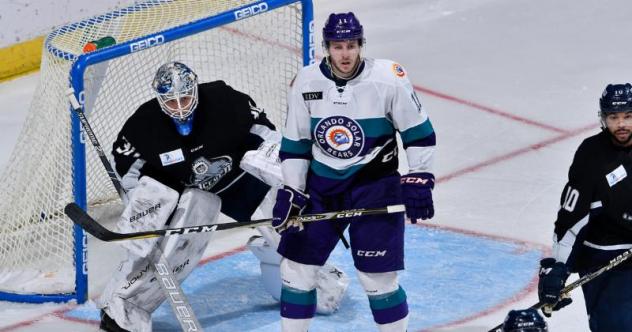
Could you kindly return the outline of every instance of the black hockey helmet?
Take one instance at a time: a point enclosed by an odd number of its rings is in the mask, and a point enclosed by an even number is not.
[[[522,310],[512,310],[507,314],[502,327],[502,332],[547,332],[548,328],[546,323],[540,314],[533,308]]]
[[[624,84],[608,84],[606,88],[605,88],[599,101],[600,107],[600,115],[603,116],[609,113],[624,112],[632,111],[632,86],[629,82]]]

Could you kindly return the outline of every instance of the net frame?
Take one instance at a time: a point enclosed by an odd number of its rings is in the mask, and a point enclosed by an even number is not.
[[[153,0],[125,8],[125,11],[116,11],[62,27],[49,35],[44,46],[47,53],[71,63],[69,71],[69,82],[61,82],[61,84],[70,84],[77,99],[85,106],[90,103],[85,94],[87,73],[91,71],[99,71],[99,65],[121,57],[148,52],[154,47],[176,42],[181,39],[252,17],[273,11],[282,7],[297,4],[301,5],[302,47],[302,65],[314,63],[313,10],[311,0],[271,0],[267,1],[235,0],[221,1],[235,3],[239,1],[242,5],[215,15],[198,19],[185,24],[141,36],[86,54],[56,47],[52,40],[63,35],[71,35],[76,30],[103,24],[126,13],[132,13],[137,10],[146,10],[155,6],[163,6],[178,2],[187,2],[187,0]],[[72,300],[82,303],[87,300],[88,291],[87,250],[87,237],[78,226],[72,225],[72,234],[74,250],[75,280],[75,292],[54,294],[22,294],[0,291],[0,300],[37,303],[48,302],[64,302]],[[84,209],[88,208],[89,196],[87,188],[87,165],[86,150],[93,147],[86,147],[80,123],[76,114],[69,110],[71,121],[71,128],[68,138],[72,146],[72,189],[75,202]],[[46,66],[47,57],[43,56],[42,71]],[[44,216],[40,218],[54,218],[51,216]]]

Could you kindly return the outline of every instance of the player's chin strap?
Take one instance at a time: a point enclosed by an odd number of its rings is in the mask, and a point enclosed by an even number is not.
[[[594,279],[605,272],[610,270],[625,261],[632,256],[632,249],[629,249],[611,260],[609,263],[597,270],[591,273],[586,275],[563,288],[560,292],[560,298],[569,297],[571,291],[581,286]],[[545,306],[544,302],[539,302],[529,307],[537,310]],[[502,332],[502,323],[489,330],[488,332]]]
[[[240,222],[220,224],[214,224],[165,229],[128,233],[118,233],[108,230],[97,222],[75,203],[70,203],[65,207],[64,211],[71,220],[82,227],[86,231],[97,238],[105,242],[140,239],[196,233],[213,232],[223,230],[239,228],[251,228],[271,224],[272,218]],[[332,220],[382,214],[399,213],[405,212],[405,205],[392,205],[381,208],[356,209],[322,213],[301,215],[290,217],[303,223],[315,222],[325,220]],[[362,218],[357,220],[361,222]]]
[[[158,244],[149,258],[154,271],[154,275],[159,282],[160,287],[165,294],[183,331],[203,331],[202,327],[197,319],[176,278],[172,273],[173,269],[169,265]],[[112,166],[106,156],[82,109],[82,107],[74,93],[74,88],[67,89],[67,94],[73,110],[78,117],[84,130],[98,154],[101,161],[112,183],[120,196],[124,201],[127,194],[121,184]],[[84,227],[84,231],[89,226],[102,227],[96,220],[90,218],[88,226]],[[74,203],[69,203],[77,209],[83,211],[79,206]]]

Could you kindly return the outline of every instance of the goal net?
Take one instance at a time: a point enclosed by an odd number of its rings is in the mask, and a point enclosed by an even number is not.
[[[80,303],[87,299],[86,235],[63,214],[64,205],[74,201],[92,211],[96,208],[120,203],[118,197],[93,147],[85,144],[76,115],[72,114],[66,92],[72,86],[83,105],[86,116],[107,155],[118,132],[127,118],[143,103],[152,98],[151,81],[158,67],[169,61],[180,61],[192,68],[203,82],[221,79],[236,89],[248,93],[278,127],[283,124],[286,107],[286,94],[293,77],[303,65],[313,61],[312,5],[310,0],[280,0],[260,1],[238,0],[152,0],[59,28],[46,37],[41,66],[40,80],[20,137],[1,178],[0,207],[0,300],[27,302],[66,301],[75,299]],[[83,52],[84,45],[92,41],[112,41],[116,43],[88,53]]]

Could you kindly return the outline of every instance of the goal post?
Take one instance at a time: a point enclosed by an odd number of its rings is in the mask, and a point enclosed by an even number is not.
[[[281,126],[285,118],[287,92],[292,79],[301,67],[314,62],[313,11],[311,0],[151,0],[62,27],[52,32],[45,40],[39,84],[17,144],[1,177],[0,206],[0,300],[32,303],[76,301],[81,304],[88,299],[87,236],[63,214],[63,206],[73,201],[88,211],[107,210],[121,202],[92,146],[86,146],[78,116],[72,112],[66,93],[71,86],[107,155],[125,120],[143,103],[152,98],[151,79],[160,65],[169,61],[182,61],[198,74],[200,82],[223,80],[236,89],[249,94],[266,112],[274,125]],[[87,53],[83,52],[84,44],[105,38],[112,38],[114,43]]]

